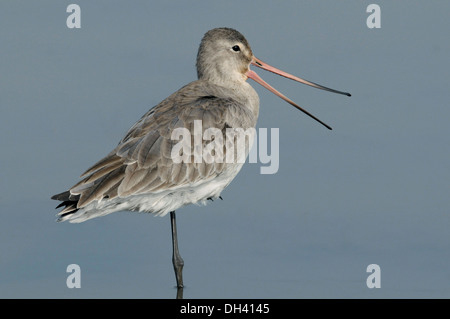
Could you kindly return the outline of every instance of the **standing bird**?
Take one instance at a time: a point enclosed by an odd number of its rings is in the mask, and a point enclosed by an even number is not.
[[[259,96],[246,80],[251,78],[283,99],[330,129],[328,125],[319,120],[273,88],[250,69],[250,64],[291,79],[314,87],[349,96],[349,93],[337,91],[299,78],[277,69],[261,61],[254,56],[248,42],[242,34],[232,28],[217,28],[207,32],[202,39],[197,56],[197,66],[198,79],[184,86],[147,112],[129,130],[125,136],[111,152],[81,175],[82,180],[66,191],[51,198],[61,201],[57,208],[64,207],[58,214],[58,221],[83,222],[89,219],[106,215],[118,211],[132,211],[152,213],[161,216],[170,213],[172,231],[173,263],[178,289],[183,287],[182,270],[184,263],[179,253],[176,226],[175,210],[187,204],[199,203],[205,204],[207,200],[219,198],[222,191],[235,177],[243,165],[242,161],[225,162],[217,160],[212,162],[192,160],[196,146],[205,149],[211,143],[221,139],[202,139],[199,145],[190,145],[186,153],[185,161],[174,161],[173,149],[177,144],[173,137],[174,130],[182,128],[194,133],[194,121],[200,120],[202,125],[201,135],[210,128],[219,129],[225,138],[227,130],[233,130],[255,128],[259,111]],[[223,146],[223,155],[234,150]],[[249,144],[240,156],[247,157]]]

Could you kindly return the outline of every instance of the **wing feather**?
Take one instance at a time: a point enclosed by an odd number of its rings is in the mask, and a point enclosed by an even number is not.
[[[113,151],[105,157],[92,166],[79,177],[83,177],[89,175],[98,170],[120,162],[122,159],[121,157],[115,156],[115,152]]]
[[[111,172],[99,179],[94,182],[92,186],[88,187],[79,193],[80,197],[77,204],[77,208],[85,206],[91,202],[95,200],[101,200],[109,190],[113,186],[120,180],[122,180],[126,167],[124,165],[119,168]],[[77,194],[76,192],[72,192],[73,194]]]

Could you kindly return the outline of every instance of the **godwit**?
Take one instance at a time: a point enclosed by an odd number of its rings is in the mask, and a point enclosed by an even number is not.
[[[171,133],[178,128],[185,128],[192,132],[195,119],[202,121],[202,133],[209,128],[216,128],[225,135],[227,129],[247,129],[256,127],[259,110],[259,97],[253,88],[246,82],[247,78],[251,78],[283,99],[330,129],[330,127],[306,111],[262,80],[249,66],[253,65],[299,82],[321,89],[350,96],[349,93],[333,90],[294,76],[270,66],[255,57],[245,37],[236,30],[228,28],[219,28],[208,31],[204,36],[199,47],[196,66],[199,80],[191,82],[148,111],[143,117],[132,126],[125,136],[111,152],[81,175],[83,179],[67,191],[53,196],[52,199],[63,201],[56,208],[64,206],[63,210],[58,213],[58,221],[82,222],[97,217],[124,210],[152,213],[156,215],[163,216],[170,212],[172,232],[173,255],[172,259],[178,288],[183,287],[182,270],[184,263],[178,251],[175,210],[187,204],[198,203],[205,204],[207,200],[219,198],[222,190],[232,181],[244,163],[215,161],[211,163],[191,161],[176,163],[171,152],[175,144]],[[200,141],[205,148],[212,140]],[[244,156],[249,155],[246,147]],[[196,146],[190,145],[193,151]]]

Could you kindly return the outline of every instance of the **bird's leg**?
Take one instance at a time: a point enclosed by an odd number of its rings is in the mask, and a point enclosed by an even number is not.
[[[177,290],[176,299],[183,299],[183,288],[178,287]]]
[[[178,247],[177,233],[176,224],[176,218],[175,211],[171,211],[173,212],[170,212],[171,223],[172,235],[173,255],[172,260],[176,278],[178,288],[183,288],[182,270],[184,265],[184,262],[180,255]]]

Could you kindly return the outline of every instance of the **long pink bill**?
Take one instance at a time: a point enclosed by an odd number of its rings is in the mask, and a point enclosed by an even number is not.
[[[313,87],[329,91],[335,93],[351,96],[350,93],[334,90],[320,85],[300,78],[292,75],[269,65],[263,62],[255,57],[253,57],[252,64],[266,70],[285,77]],[[258,74],[253,71],[249,69],[246,73],[246,76],[252,79],[273,93],[281,98],[301,111],[323,125],[330,130],[333,129],[328,125],[307,111],[285,96],[262,79]]]
[[[332,128],[328,125],[304,109],[288,98],[271,86],[261,78],[258,74],[251,70],[249,70],[245,73],[247,77],[252,79],[273,93],[281,98],[301,111],[312,118],[320,123],[330,130],[332,130]]]
[[[252,64],[263,69],[293,80],[313,87],[335,93],[345,95],[350,97],[351,95],[350,93],[336,90],[326,87],[310,81],[300,78],[283,71],[271,66],[266,63],[255,57],[253,57],[253,59],[251,63]]]

